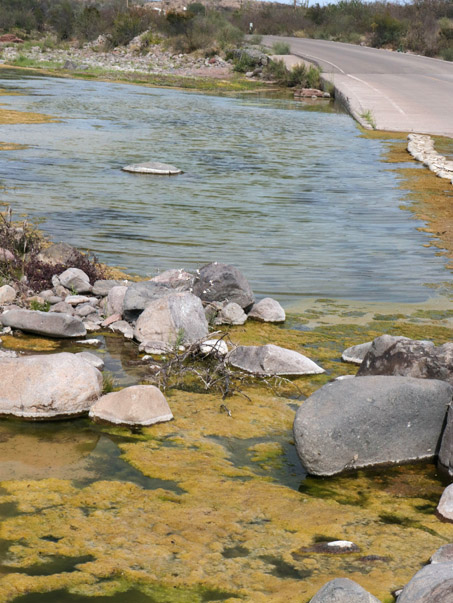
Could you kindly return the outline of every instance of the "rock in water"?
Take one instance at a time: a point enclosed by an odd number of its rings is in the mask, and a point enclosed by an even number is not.
[[[78,317],[56,312],[45,312],[19,309],[17,310],[11,310],[1,315],[0,319],[4,327],[7,326],[27,332],[58,338],[69,338],[86,336],[86,329],[82,321]]]
[[[145,162],[147,163],[134,164],[123,167],[122,170],[126,172],[135,173],[158,175],[174,175],[181,174],[182,170],[172,165],[159,162]]]
[[[0,381],[2,385],[0,396],[0,415],[11,415],[31,419],[65,418],[87,412],[95,400],[99,398],[102,388],[102,376],[100,372],[85,360],[71,353],[61,353],[57,354],[36,355],[17,358],[0,358]]]
[[[266,322],[277,323],[284,322],[286,318],[285,312],[281,305],[275,300],[273,298],[267,297],[254,304],[249,314],[249,317],[259,321]]]
[[[246,278],[238,269],[233,266],[215,262],[205,266],[200,270],[198,278],[195,283],[193,289],[194,294],[205,302],[226,301],[236,303],[244,309],[250,307],[254,302],[254,296],[251,288]]]
[[[442,495],[436,510],[436,513],[439,517],[448,522],[453,522],[453,484],[452,484],[446,488],[442,494]]]
[[[193,343],[205,337],[208,333],[208,325],[200,299],[188,292],[174,293],[150,303],[139,317],[135,326],[134,335],[139,342],[158,341],[171,346],[180,338],[180,343]]]
[[[300,353],[271,344],[261,346],[239,346],[232,351],[228,357],[228,363],[247,372],[262,376],[273,376],[271,375],[292,376],[318,374],[324,373],[324,370],[311,360]]]
[[[316,594],[311,600],[310,603],[380,603],[379,600],[365,590],[355,582],[346,578],[337,578],[325,584]]]
[[[131,425],[141,425],[145,426],[174,419],[172,413],[164,396],[157,387],[150,385],[139,385],[129,387],[117,392],[113,392],[101,397],[91,408],[89,414],[91,418],[116,424]]]
[[[452,601],[453,585],[453,564],[449,563],[438,563],[423,567],[410,581],[404,588],[398,599],[398,603],[446,603]]]
[[[393,464],[431,458],[435,456],[447,409],[453,393],[453,387],[442,381],[393,376],[372,376],[335,381],[322,387],[306,400],[297,411],[294,423],[294,434],[297,451],[303,465],[309,473],[316,475],[334,475],[349,469],[384,464]]]

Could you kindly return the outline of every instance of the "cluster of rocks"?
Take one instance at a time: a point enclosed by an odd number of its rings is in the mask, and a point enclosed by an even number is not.
[[[53,49],[36,46],[29,48],[10,46],[5,47],[0,51],[4,61],[12,61],[21,56],[40,62],[59,62],[63,68],[71,71],[101,68],[107,70],[134,73],[172,74],[186,76],[194,76],[227,77],[232,71],[232,65],[217,55],[207,58],[189,54],[173,53],[164,49],[160,44],[155,44],[146,49],[142,41],[146,39],[147,32],[135,39],[126,47],[118,47],[111,50],[105,50],[107,39],[101,35],[96,41],[88,43],[81,47],[73,46],[67,49]]]
[[[195,274],[176,269],[169,270],[147,281],[133,282],[125,280],[98,280],[91,284],[87,273],[72,266],[51,280],[54,287],[31,296],[26,301],[48,306],[49,311],[26,309],[20,306],[16,290],[10,285],[0,286],[0,304],[4,307],[0,319],[5,332],[19,331],[54,338],[82,338],[90,332],[108,329],[138,343],[140,353],[161,355],[195,345],[203,355],[215,354],[233,367],[259,376],[317,374],[325,371],[300,353],[273,345],[255,346],[237,346],[230,350],[223,338],[211,339],[209,325],[242,325],[250,318],[258,321],[279,323],[285,321],[285,312],[276,300],[265,298],[257,302],[245,276],[235,267],[215,262],[205,266]],[[18,357],[8,350],[0,350],[0,373],[4,370],[4,381],[15,383],[24,381],[24,391],[18,386],[14,391],[5,387],[0,408],[0,413],[35,419],[74,415],[89,411],[91,416],[117,423],[149,425],[157,420],[169,420],[171,413],[168,407],[162,408],[162,396],[158,390],[122,390],[122,398],[116,394],[98,399],[102,387],[99,370],[103,363],[97,356],[89,353]],[[72,248],[66,244],[56,244],[41,253],[41,260],[59,264],[70,261]],[[45,373],[46,378],[39,382],[39,372]],[[106,409],[114,404],[114,413]],[[150,410],[145,412],[147,402]]]
[[[294,96],[296,99],[305,98],[310,98],[315,100],[318,99],[329,99],[331,96],[329,92],[320,90],[315,88],[296,88],[294,91]]]
[[[446,160],[446,157],[438,153],[434,148],[434,141],[429,135],[409,134],[407,149],[413,158],[421,162],[439,177],[450,180],[453,185],[453,161]]]
[[[322,476],[330,476],[357,468],[401,463],[437,457],[439,469],[453,479],[453,342],[436,347],[431,341],[417,341],[404,337],[382,335],[373,341],[351,347],[343,352],[342,360],[360,365],[357,375],[340,378],[322,387],[306,400],[296,413],[294,424],[294,433],[297,451],[302,463],[309,473]],[[431,564],[421,569],[398,595],[398,603],[432,603],[450,600],[453,589],[453,545],[447,545],[434,555]],[[338,603],[378,601],[350,580],[336,579],[324,586],[311,601],[318,603],[334,601]],[[435,513],[441,520],[453,522],[453,484],[445,489]]]

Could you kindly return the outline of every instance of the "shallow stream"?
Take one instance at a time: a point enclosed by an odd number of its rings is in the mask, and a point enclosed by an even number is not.
[[[52,237],[94,250],[101,259],[147,276],[175,265],[193,269],[210,260],[229,261],[244,270],[258,295],[270,294],[297,310],[282,327],[252,323],[231,330],[231,339],[242,344],[274,343],[304,352],[326,369],[326,374],[278,384],[244,384],[242,394],[225,400],[195,384],[166,393],[176,420],[139,431],[95,425],[85,420],[32,424],[6,420],[0,423],[0,603],[199,603],[213,601],[306,602],[333,576],[349,576],[387,603],[394,601],[391,591],[404,585],[438,547],[453,539],[453,526],[440,523],[433,513],[444,484],[430,463],[322,479],[306,477],[295,453],[291,429],[295,411],[307,396],[332,378],[356,370],[340,361],[342,349],[386,332],[443,343],[452,339],[453,314],[449,299],[435,294],[450,277],[443,258],[428,245],[428,235],[416,229],[424,225],[398,206],[407,205],[393,164],[382,163],[387,148],[381,140],[365,139],[350,118],[325,104],[316,108],[289,100],[253,96],[221,97],[103,83],[14,76],[0,84],[19,95],[0,97],[7,108],[51,114],[62,119],[59,123],[2,126],[1,141],[27,145],[26,149],[0,152],[0,172],[4,198],[16,212],[46,218],[42,226]],[[149,367],[138,359],[135,345],[112,333],[100,332],[94,352],[104,359],[119,388],[149,379]],[[23,336],[2,337],[4,348],[32,352],[82,351],[87,346]],[[121,172],[121,165],[153,159],[174,163],[186,171],[181,177],[152,179]],[[322,543],[336,539],[354,541],[360,551],[348,554],[329,554]]]

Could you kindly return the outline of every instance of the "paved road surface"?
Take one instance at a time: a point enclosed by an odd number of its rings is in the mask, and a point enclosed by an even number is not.
[[[361,116],[369,112],[374,120],[377,129],[445,135],[453,138],[453,62],[329,41],[271,36],[264,36],[263,43],[270,46],[276,41],[283,41],[289,44],[294,55],[317,64],[322,68],[324,76],[335,84],[336,89],[344,98],[352,114],[363,123]]]

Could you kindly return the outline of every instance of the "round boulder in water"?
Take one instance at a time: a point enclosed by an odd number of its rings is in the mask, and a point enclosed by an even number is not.
[[[148,174],[159,175],[174,175],[181,174],[182,170],[172,165],[159,162],[148,162],[142,163],[129,165],[122,168],[123,171],[134,173]]]

